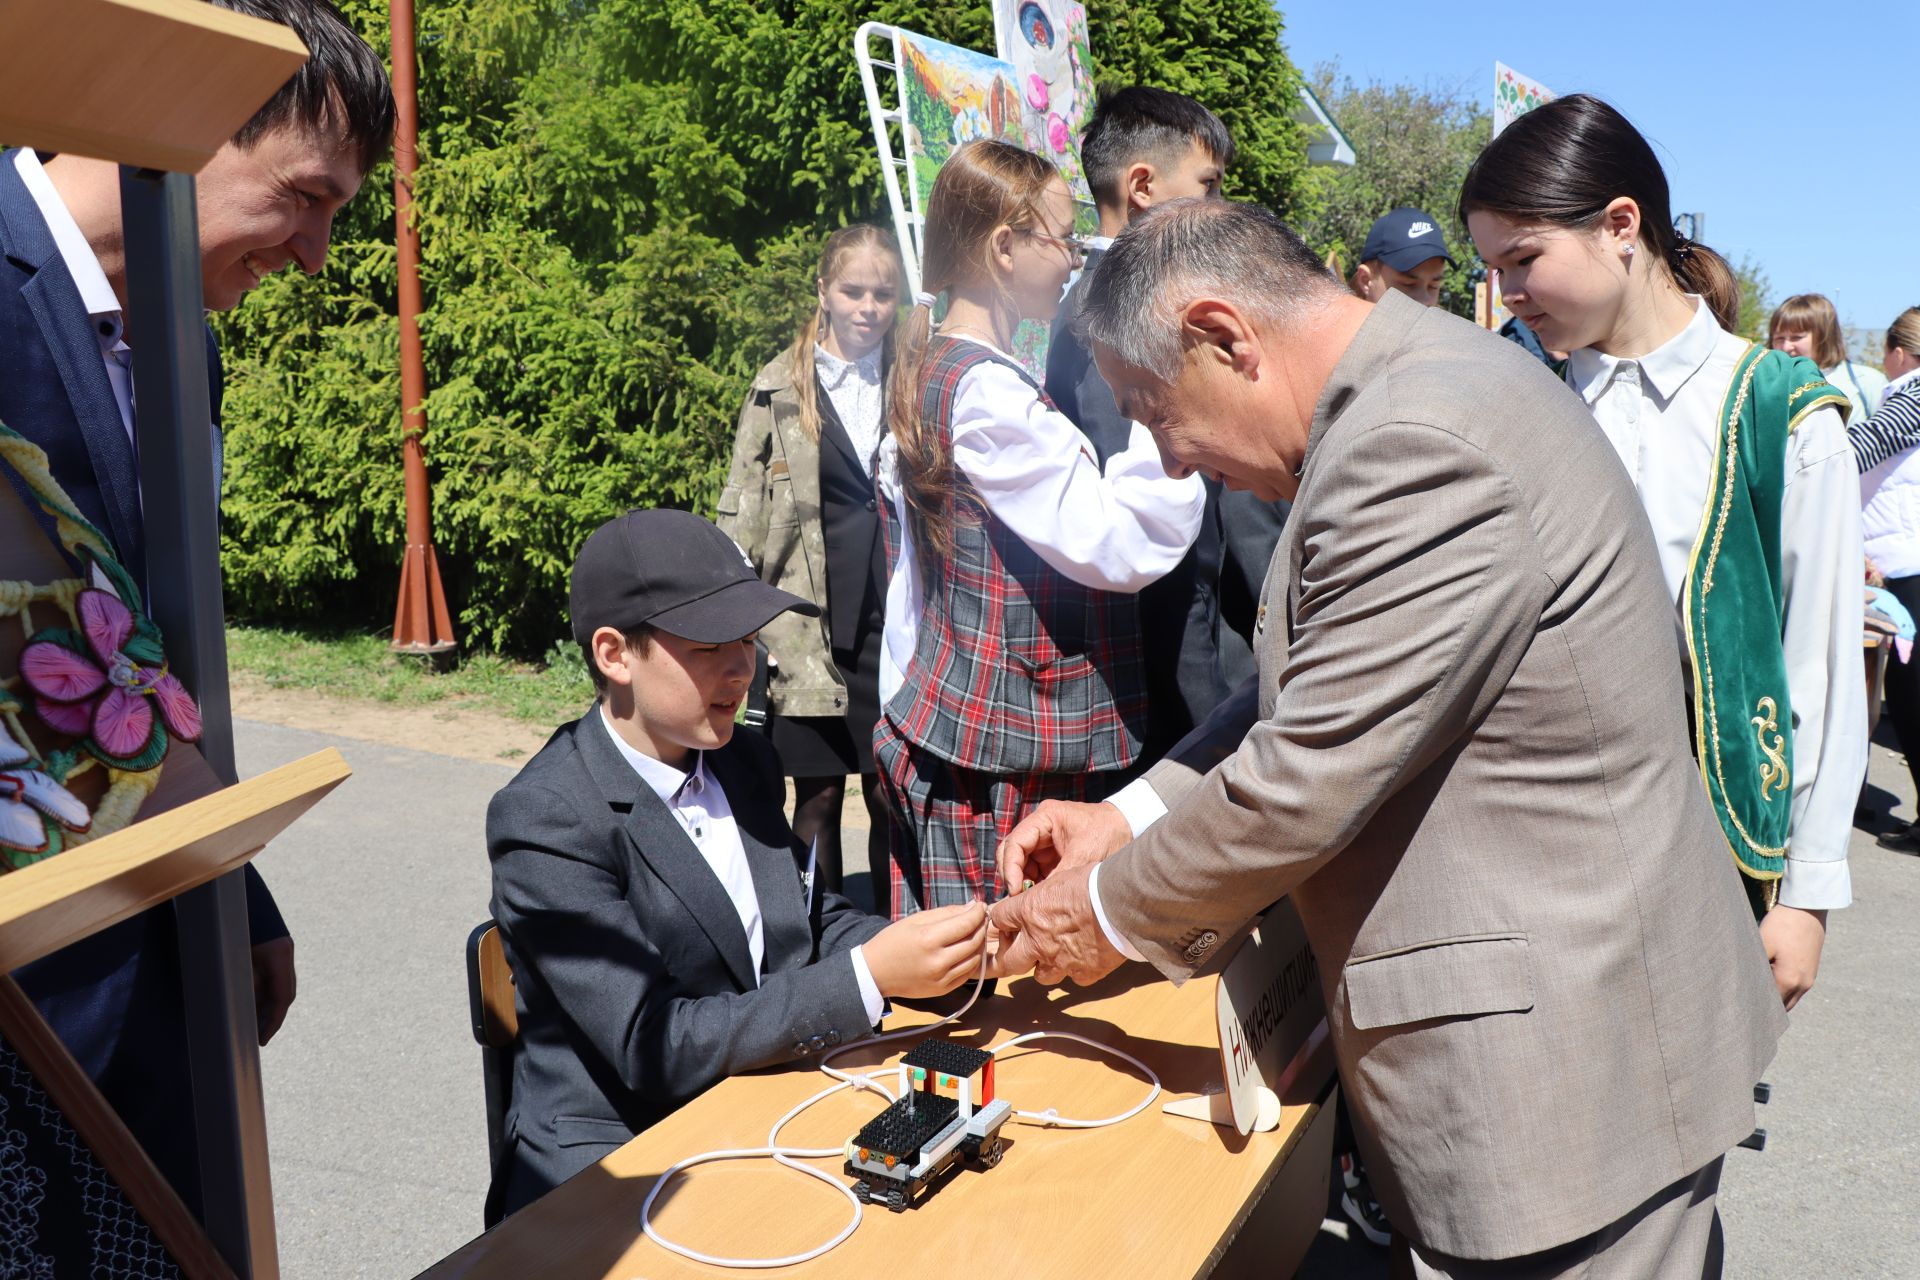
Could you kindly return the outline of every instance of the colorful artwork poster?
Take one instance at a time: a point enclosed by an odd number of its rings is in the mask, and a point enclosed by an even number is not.
[[[1543,85],[1496,60],[1492,136],[1496,137],[1515,120],[1551,100],[1555,95]]]
[[[969,141],[990,137],[1025,147],[1028,143],[1012,65],[986,55],[903,31],[897,35],[906,145],[911,174],[911,203],[914,213],[922,218],[939,169],[957,148]]]
[[[1085,5],[1072,0],[994,0],[996,37],[1001,57],[1014,66],[1029,146],[1051,160],[1061,171],[1079,205],[1076,228],[1084,235],[1097,230],[1097,215],[1078,150],[1096,104],[1096,93]]]

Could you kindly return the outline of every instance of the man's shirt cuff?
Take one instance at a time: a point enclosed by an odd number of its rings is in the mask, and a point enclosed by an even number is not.
[[[885,1000],[878,988],[864,955],[864,946],[852,948],[851,956],[856,978],[870,1026],[879,1025],[885,1012]]]
[[[1132,838],[1138,839],[1144,831],[1168,812],[1167,807],[1144,777],[1135,780],[1106,800],[1119,810],[1130,826]]]
[[[1098,879],[1101,867],[1097,864],[1090,874],[1088,889],[1092,908],[1099,926],[1112,946],[1130,961],[1145,961],[1145,956],[1128,940],[1115,930],[1110,922],[1102,904],[1098,884]],[[1146,794],[1154,796],[1149,787]],[[1138,781],[1130,786],[1142,785]]]

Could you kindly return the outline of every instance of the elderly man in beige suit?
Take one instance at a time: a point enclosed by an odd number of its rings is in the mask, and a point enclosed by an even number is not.
[[[1290,893],[1318,955],[1340,1074],[1377,1192],[1422,1276],[1702,1277],[1720,1274],[1722,1244],[1714,1202],[1723,1154],[1753,1128],[1753,1089],[1786,1022],[1752,918],[1689,753],[1671,613],[1649,526],[1626,473],[1581,403],[1516,346],[1394,294],[1370,305],[1345,292],[1290,230],[1258,206],[1184,201],[1139,219],[1109,252],[1089,286],[1081,322],[1124,412],[1150,425],[1172,470],[1199,470],[1295,506],[1266,578],[1256,678],[1146,777],[1104,805],[1048,805],[1019,826],[1000,850],[1008,883],[1040,882],[993,908],[1011,972],[1032,963],[1042,981],[1094,981],[1130,956],[1179,981],[1225,952],[1250,920]]]

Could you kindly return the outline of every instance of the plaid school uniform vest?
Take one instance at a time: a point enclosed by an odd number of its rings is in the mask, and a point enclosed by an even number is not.
[[[925,575],[922,616],[912,663],[884,713],[908,742],[953,765],[992,774],[1072,773],[1126,769],[1139,756],[1147,723],[1147,699],[1135,601],[1131,595],[1083,587],[1057,572],[990,511],[966,479],[956,471],[952,502],[953,554]],[[1007,365],[1033,386],[1025,371],[974,343],[936,337],[931,342],[920,400],[921,421],[948,438],[956,392],[967,371],[990,361]],[[895,504],[882,503],[890,568],[902,543]],[[1054,404],[1036,384],[1034,392],[1050,410]]]

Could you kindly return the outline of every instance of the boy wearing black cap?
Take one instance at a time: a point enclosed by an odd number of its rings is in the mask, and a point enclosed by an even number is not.
[[[1446,267],[1455,264],[1448,253],[1438,221],[1418,208],[1396,208],[1376,221],[1369,234],[1350,284],[1356,294],[1369,301],[1377,301],[1390,289],[1396,289],[1424,306],[1437,306]]]
[[[880,1018],[885,998],[942,995],[979,971],[987,921],[979,903],[925,912],[891,924],[815,887],[808,852],[795,840],[782,812],[783,779],[771,746],[756,734],[734,734],[734,719],[754,670],[754,634],[781,611],[815,612],[815,605],[762,582],[734,543],[709,522],[687,512],[631,511],[594,532],[571,572],[570,612],[599,696],[582,718],[562,727],[488,807],[487,837],[493,877],[492,908],[515,976],[520,1035],[504,1142],[487,1202],[488,1223],[525,1205],[730,1073],[813,1057],[864,1036]]]

